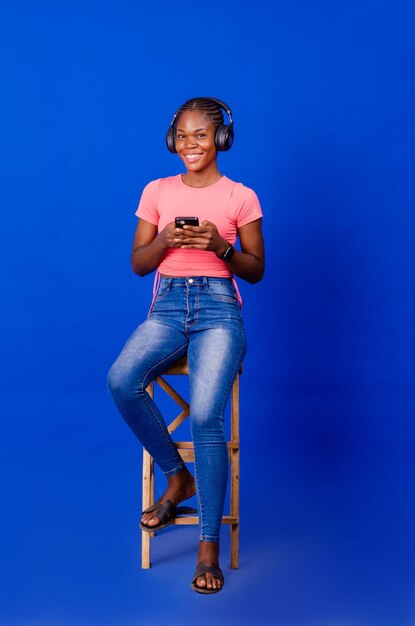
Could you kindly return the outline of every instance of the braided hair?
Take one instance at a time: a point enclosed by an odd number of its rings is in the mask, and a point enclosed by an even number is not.
[[[176,124],[183,113],[187,111],[191,111],[195,110],[200,112],[214,127],[215,129],[224,123],[224,119],[222,110],[219,104],[207,97],[199,97],[190,99],[181,106],[176,116]]]

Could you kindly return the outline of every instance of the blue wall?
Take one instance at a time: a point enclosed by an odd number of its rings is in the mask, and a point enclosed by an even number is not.
[[[0,362],[2,409],[2,575],[0,621],[2,625],[159,625],[174,605],[176,623],[210,625],[257,623],[308,626],[415,625],[414,496],[414,248],[414,13],[411,2],[268,2],[178,3],[162,2],[144,5],[132,2],[18,2],[0,10],[0,36],[3,95],[1,101],[2,255],[2,357]],[[134,214],[142,189],[150,179],[182,172],[180,161],[165,150],[164,135],[176,107],[193,95],[214,95],[229,103],[235,116],[235,148],[219,157],[221,172],[254,188],[263,206],[267,261],[266,277],[259,285],[240,284],[250,347],[242,380],[242,496],[241,569],[229,571],[227,535],[224,530],[223,564],[228,583],[206,610],[189,586],[196,557],[197,529],[171,528],[156,540],[154,567],[145,573],[139,569],[140,448],[120,418],[106,390],[106,372],[129,334],[148,312],[152,277],[138,278],[130,270],[129,257],[136,221]]]

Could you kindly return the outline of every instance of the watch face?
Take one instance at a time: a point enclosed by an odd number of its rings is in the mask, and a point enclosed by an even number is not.
[[[225,252],[223,258],[225,260],[229,260],[233,255],[235,251],[235,250],[231,244]]]

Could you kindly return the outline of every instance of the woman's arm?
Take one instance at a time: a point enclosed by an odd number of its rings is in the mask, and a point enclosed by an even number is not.
[[[134,272],[140,276],[144,276],[152,272],[159,266],[165,254],[166,250],[170,247],[180,247],[174,240],[173,232],[175,227],[174,221],[167,225],[161,233],[157,234],[157,226],[143,219],[139,219],[134,239],[131,257],[131,264]]]
[[[262,278],[264,273],[264,245],[262,233],[262,217],[239,228],[238,231],[241,247],[241,252],[237,250],[229,261],[225,261],[233,274],[251,283],[259,282]],[[183,227],[183,234],[179,236],[175,235],[174,241],[179,242],[178,247],[187,248],[195,248],[204,250],[213,251],[220,258],[224,253],[229,245],[225,239],[221,237],[215,225],[205,220],[200,227],[186,226]]]
[[[231,259],[227,263],[230,270],[237,276],[251,283],[256,283],[260,281],[264,275],[265,265],[265,259],[264,244],[262,232],[262,217],[239,228],[238,233],[242,252],[236,250]],[[220,251],[219,256],[224,253],[228,246],[228,242],[226,242],[226,247]]]

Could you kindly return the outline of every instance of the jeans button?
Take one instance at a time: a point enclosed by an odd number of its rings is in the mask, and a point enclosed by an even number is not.
[[[194,281],[191,277],[188,281],[191,285]]]

